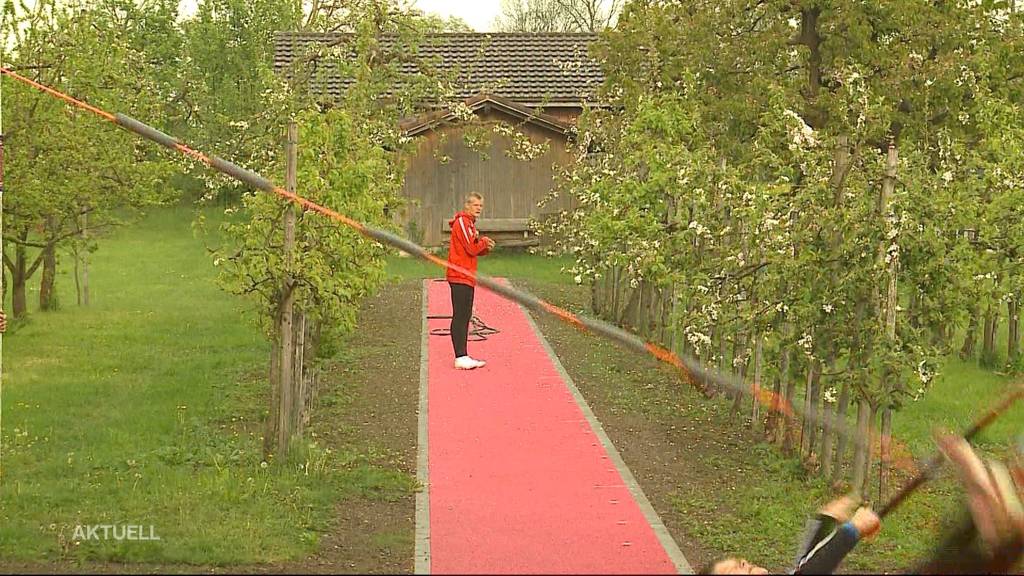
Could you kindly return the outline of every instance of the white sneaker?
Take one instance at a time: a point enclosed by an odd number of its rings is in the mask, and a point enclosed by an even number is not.
[[[486,365],[486,362],[482,360],[478,360],[476,359],[470,358],[471,361],[475,363],[475,368],[480,368]]]
[[[472,358],[468,356],[462,356],[455,359],[454,366],[456,369],[469,370],[479,368],[484,366],[486,362]]]

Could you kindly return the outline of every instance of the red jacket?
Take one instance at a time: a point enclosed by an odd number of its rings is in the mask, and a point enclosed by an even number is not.
[[[460,211],[449,222],[451,230],[448,261],[453,264],[475,273],[477,269],[477,256],[484,255],[489,251],[485,237],[480,236],[475,226],[475,217],[468,213]],[[446,278],[449,282],[475,286],[475,279],[449,268],[446,273]]]

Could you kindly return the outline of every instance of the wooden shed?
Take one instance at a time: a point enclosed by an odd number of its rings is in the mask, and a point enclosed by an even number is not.
[[[463,137],[467,128],[450,111],[434,109],[426,102],[421,115],[401,120],[400,126],[404,133],[418,142],[409,158],[403,192],[408,201],[408,209],[398,216],[408,236],[426,246],[440,246],[447,240],[446,221],[461,207],[466,194],[474,190],[485,196],[485,210],[478,227],[505,245],[528,245],[535,242],[528,230],[527,220],[572,207],[563,198],[540,209],[537,204],[551,192],[556,167],[569,160],[567,145],[572,126],[585,105],[594,105],[595,90],[604,81],[598,64],[589,54],[589,45],[597,40],[594,34],[558,33],[450,33],[429,35],[427,42],[419,48],[419,57],[431,60],[440,70],[452,72],[456,94],[485,126],[502,123],[526,136],[533,145],[546,144],[546,152],[529,160],[522,160],[509,153],[515,139],[495,131],[488,131],[489,145],[470,149]],[[310,43],[337,44],[340,35],[283,33],[276,35],[275,68],[285,71]],[[345,89],[345,79],[328,78],[326,90],[339,93]],[[415,66],[414,61],[402,66]]]

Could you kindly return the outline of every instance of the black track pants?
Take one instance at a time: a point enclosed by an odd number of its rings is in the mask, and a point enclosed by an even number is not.
[[[463,284],[449,282],[451,293],[453,315],[450,330],[454,351],[456,358],[467,355],[467,347],[468,329],[472,314],[474,295],[474,287]]]

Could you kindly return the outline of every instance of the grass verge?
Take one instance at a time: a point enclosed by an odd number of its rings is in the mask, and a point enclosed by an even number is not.
[[[267,404],[265,371],[270,348],[238,299],[218,290],[202,240],[191,233],[191,209],[155,209],[146,218],[103,241],[90,266],[92,304],[76,307],[70,263],[61,267],[57,285],[64,307],[56,312],[34,313],[5,337],[0,504],[0,560],[36,562],[140,562],[232,565],[279,562],[312,554],[333,523],[338,501],[359,497],[394,499],[410,495],[415,489],[413,477],[361,443],[306,443],[286,462],[262,463],[260,435]],[[141,525],[159,541],[75,540],[75,526],[104,525]],[[347,391],[338,380],[325,382],[324,407],[344,404]]]

